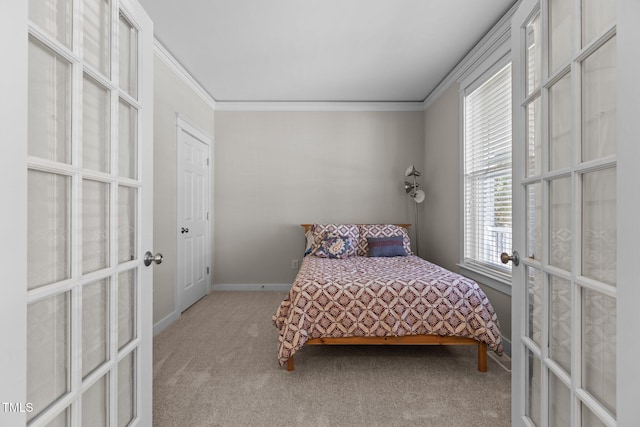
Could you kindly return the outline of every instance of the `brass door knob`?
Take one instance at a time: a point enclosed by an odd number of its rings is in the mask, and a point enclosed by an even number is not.
[[[514,251],[512,256],[510,256],[505,252],[502,253],[500,257],[502,264],[506,264],[510,261],[512,261],[515,266],[519,266],[519,253],[516,251]]]

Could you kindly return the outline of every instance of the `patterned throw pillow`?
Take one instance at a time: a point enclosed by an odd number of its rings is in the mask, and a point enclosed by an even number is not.
[[[319,245],[318,249],[313,252],[314,255],[325,258],[345,258],[355,255],[355,240],[349,236],[343,236],[333,233],[326,233]]]
[[[327,233],[332,233],[338,235],[351,237],[356,245],[359,238],[359,229],[358,225],[352,224],[313,224],[310,229],[312,234],[313,240],[311,251],[314,252],[319,248],[321,242]]]
[[[384,257],[405,256],[407,255],[403,241],[403,236],[399,235],[398,236],[386,237],[367,237],[368,249],[368,257]]]
[[[412,254],[410,240],[406,228],[391,224],[366,224],[359,226],[359,236],[357,252],[358,256],[368,256],[368,246],[367,237],[382,237],[403,236],[403,245],[407,256]]]

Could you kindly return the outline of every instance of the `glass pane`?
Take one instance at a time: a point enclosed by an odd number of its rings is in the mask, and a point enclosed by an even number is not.
[[[582,289],[582,383],[584,388],[604,405],[614,416],[616,412],[616,306],[615,299],[588,289]]]
[[[66,292],[29,304],[27,308],[27,401],[33,404],[33,411],[27,414],[28,421],[33,419],[70,390],[70,292]]]
[[[136,99],[137,95],[137,32],[124,16],[121,14],[119,20],[119,33],[120,40],[119,49],[119,68],[120,88]]]
[[[29,0],[29,19],[58,41],[69,48],[72,48],[72,0],[49,0],[45,1],[39,0]]]
[[[109,128],[110,124],[109,91],[94,80],[85,75],[83,88],[84,92],[83,97],[83,143],[82,147],[83,161],[83,168],[105,172],[109,172],[110,158]]]
[[[581,427],[606,427],[606,424],[601,421],[585,404],[581,404],[581,414],[582,418]]]
[[[572,307],[571,300],[571,282],[554,276],[550,276],[550,289],[551,293],[550,310],[549,341],[549,356],[554,360],[569,374],[571,373],[571,311]]]
[[[599,171],[583,174],[582,209],[582,275],[616,286],[617,249],[616,168],[610,168]]]
[[[538,183],[527,186],[527,243],[527,257],[542,261],[542,197],[541,184]]]
[[[553,427],[570,426],[571,395],[569,390],[562,381],[561,381],[551,372],[549,372],[549,394],[548,398],[549,404],[549,426]]]
[[[541,404],[540,400],[541,394],[541,364],[539,359],[534,354],[529,351],[527,361],[527,368],[526,403],[525,414],[533,421],[536,426],[540,426],[541,416]]]
[[[136,405],[135,380],[136,372],[134,351],[124,358],[118,363],[118,425],[120,427],[126,426],[136,417]]]
[[[98,367],[108,360],[109,356],[109,283],[106,279],[101,281],[86,285],[82,288],[82,375],[83,379]]]
[[[544,290],[543,275],[541,271],[531,267],[527,267],[528,290],[527,295],[527,307],[528,313],[527,336],[533,340],[538,346],[541,346],[542,331],[543,323],[543,304]]]
[[[615,23],[616,16],[616,2],[612,1],[592,0],[582,0],[582,41],[584,46],[598,35],[603,32],[609,27]]]
[[[510,64],[503,67],[464,98],[465,118],[465,158],[464,171],[465,193],[465,239],[464,248],[465,256],[471,260],[490,265],[502,270],[511,270],[511,264],[505,265],[499,262],[500,253],[512,250],[511,239],[511,98]],[[199,150],[192,152],[194,164],[201,164],[206,159]],[[196,206],[191,213],[197,216],[205,212]]]
[[[118,165],[119,171],[119,176],[125,177],[133,179],[137,179],[137,110],[120,99],[119,108],[119,161]]]
[[[572,166],[573,161],[572,148],[572,96],[570,75],[568,74],[563,78],[552,86],[549,91],[549,121],[550,133],[549,144],[550,148],[549,159],[549,164],[550,170],[555,170]]]
[[[109,387],[108,374],[104,376],[83,393],[82,398],[82,426],[93,426],[97,427],[109,425]]]
[[[69,427],[70,425],[70,420],[69,407],[59,414],[59,415],[46,425],[46,427]]]
[[[28,173],[28,225],[27,288],[32,289],[70,278],[71,272],[70,240],[71,202],[71,178],[66,176],[31,170]]]
[[[573,18],[572,7],[573,9],[573,2],[564,0],[550,0],[549,5],[549,70],[553,71],[560,66],[569,62],[571,51],[573,36],[572,32],[573,28],[572,24]]]
[[[571,177],[554,179],[550,183],[549,231],[550,249],[550,264],[567,271],[571,271],[571,265],[572,249],[571,245],[572,237],[571,220],[572,216],[571,211],[572,207]]]
[[[540,25],[541,23],[540,14],[538,13],[527,26],[526,31],[526,79],[527,88],[526,92],[528,96],[540,85],[541,69],[541,30]]]
[[[29,56],[28,105],[28,155],[65,163],[71,163],[71,65],[31,36],[29,42]]]
[[[84,14],[83,36],[83,49],[85,61],[106,76],[110,78],[110,9],[108,0],[84,0],[83,10]]]
[[[541,150],[541,120],[540,116],[541,112],[540,103],[540,97],[538,97],[531,103],[526,106],[527,123],[526,124],[527,128],[526,132],[527,142],[527,176],[533,176],[541,173],[541,163],[542,159]]]
[[[95,271],[109,266],[109,185],[95,181],[85,180],[83,185],[83,273]]]
[[[136,208],[137,192],[135,188],[120,186],[118,203],[119,207],[118,224],[118,262],[120,263],[129,261],[135,259],[136,247]]]
[[[616,153],[617,123],[616,98],[616,39],[614,38],[601,47],[584,61],[582,69],[582,160],[586,161],[601,158]]]
[[[122,349],[129,342],[136,337],[136,325],[135,321],[136,317],[136,280],[135,276],[136,270],[131,270],[119,274],[118,293],[118,350]]]

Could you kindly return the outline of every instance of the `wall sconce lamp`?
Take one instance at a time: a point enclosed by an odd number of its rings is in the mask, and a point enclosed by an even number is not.
[[[421,176],[421,173],[415,169],[414,165],[410,165],[405,172],[405,177],[413,177],[413,183],[406,181],[404,182],[405,188],[406,193],[412,197],[416,203],[422,203],[425,199],[425,194],[423,190],[418,189],[419,185],[416,181],[417,177]]]
[[[425,193],[423,190],[419,189],[419,185],[416,180],[422,174],[417,170],[416,170],[414,165],[410,165],[405,172],[405,177],[413,177],[413,182],[405,181],[404,184],[405,192],[414,200],[415,226],[415,232],[416,254],[419,255],[419,245],[418,241],[419,231],[419,220],[417,206],[425,200]]]

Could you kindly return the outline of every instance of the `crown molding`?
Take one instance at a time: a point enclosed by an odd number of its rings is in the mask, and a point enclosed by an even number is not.
[[[374,111],[386,112],[395,111],[401,112],[412,111],[424,111],[423,102],[316,102],[297,101],[269,102],[255,102],[233,101],[216,101],[216,111],[313,111],[318,112],[347,111],[345,112]]]
[[[454,83],[458,82],[474,69],[475,65],[481,63],[508,40],[510,39],[511,23],[511,19],[518,7],[521,1],[518,0],[506,13],[454,68],[423,101],[423,110],[425,110],[432,104]]]
[[[181,78],[183,82],[189,86],[204,102],[214,109],[216,108],[216,101],[193,77],[179,62],[161,43],[158,39],[154,38],[154,52],[175,74]]]

